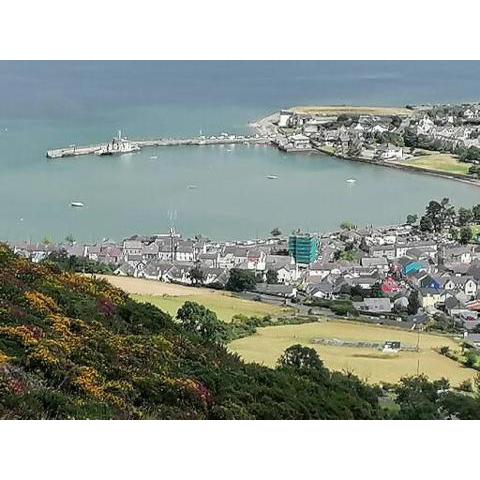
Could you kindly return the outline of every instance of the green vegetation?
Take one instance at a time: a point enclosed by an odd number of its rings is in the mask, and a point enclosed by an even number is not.
[[[39,419],[62,418],[116,418],[239,419],[378,418],[380,414],[375,390],[353,377],[330,372],[323,367],[312,372],[289,366],[280,366],[275,369],[245,363],[227,351],[220,342],[211,338],[213,315],[201,307],[189,305],[183,309],[178,322],[152,305],[137,303],[124,293],[105,282],[63,272],[54,265],[36,265],[16,256],[6,247],[1,246],[0,255],[0,417],[5,418]]]
[[[54,264],[64,271],[93,274],[112,274],[114,270],[114,267],[81,257],[74,256],[70,256],[65,252],[61,253],[53,252],[47,258],[44,262]]]
[[[250,270],[245,270],[234,268],[230,270],[230,276],[225,288],[228,290],[235,292],[240,292],[248,290],[255,290],[256,286],[256,282],[255,273]]]
[[[208,293],[204,294],[181,295],[177,296],[169,295],[160,296],[148,295],[131,295],[135,300],[141,302],[147,302],[165,311],[174,317],[178,310],[185,302],[190,301],[200,304],[211,310],[215,311],[219,319],[225,322],[230,322],[235,315],[239,314],[250,317],[257,317],[270,316],[274,317],[287,315],[292,313],[292,309],[287,307],[282,307],[250,300],[241,299],[231,295],[218,292],[217,294],[212,294]]]
[[[421,169],[427,169],[437,171],[443,173],[450,173],[464,175],[469,175],[469,165],[450,154],[436,153],[426,155],[417,157],[408,161],[407,165]]]

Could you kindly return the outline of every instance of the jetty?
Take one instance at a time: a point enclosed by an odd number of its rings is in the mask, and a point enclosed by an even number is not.
[[[188,146],[217,145],[244,144],[270,144],[272,140],[270,137],[257,134],[244,136],[239,135],[222,134],[218,136],[203,136],[188,138],[169,138],[128,140],[122,137],[116,138],[109,142],[99,144],[84,146],[71,145],[66,147],[49,150],[45,153],[47,158],[55,159],[67,157],[86,155],[99,155],[119,153],[128,153],[149,147]],[[130,148],[127,150],[120,148],[115,148],[116,145],[121,145],[128,142]]]

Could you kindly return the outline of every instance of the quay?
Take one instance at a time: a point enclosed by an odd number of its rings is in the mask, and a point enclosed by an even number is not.
[[[219,136],[202,136],[190,138],[170,138],[131,140],[122,137],[119,131],[119,136],[111,141],[107,143],[85,146],[80,146],[72,145],[67,147],[49,150],[46,153],[46,157],[51,159],[68,157],[86,155],[110,155],[116,153],[130,153],[146,147],[181,146],[223,145],[238,144],[271,144],[271,139],[267,136],[262,136],[258,134],[248,136],[223,134]]]

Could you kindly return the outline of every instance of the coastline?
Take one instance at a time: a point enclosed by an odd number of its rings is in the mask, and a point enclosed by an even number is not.
[[[480,188],[480,179],[470,178],[462,174],[444,172],[437,170],[426,168],[417,167],[399,162],[393,162],[378,160],[372,160],[364,158],[337,154],[328,149],[316,145],[309,149],[299,149],[286,151],[286,153],[321,153],[337,159],[346,160],[368,164],[376,166],[392,168],[422,175],[427,175],[452,180]],[[272,135],[274,132],[278,134],[278,128],[273,122],[279,118],[280,112],[279,111],[270,114],[254,122],[250,123],[251,127],[256,129],[259,134],[268,134]],[[307,107],[293,107],[286,110],[291,111],[300,108],[309,108]],[[278,147],[272,141],[271,146]],[[366,107],[355,107],[361,109]],[[324,107],[328,109],[333,107]],[[321,108],[319,107],[310,107],[313,108]]]
[[[327,155],[334,158],[369,164],[376,166],[393,168],[413,173],[424,175],[434,176],[450,180],[454,180],[463,183],[478,187],[480,187],[480,180],[467,177],[461,174],[449,173],[442,172],[426,168],[421,168],[397,162],[376,161],[363,158],[338,155],[318,146],[315,150],[320,153]],[[307,153],[314,153],[316,152],[311,150]]]

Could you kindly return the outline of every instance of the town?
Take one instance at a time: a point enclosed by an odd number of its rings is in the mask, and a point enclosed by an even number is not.
[[[386,107],[296,107],[273,114],[253,124],[261,136],[268,136],[274,145],[286,152],[321,152],[342,158],[426,173],[434,173],[452,178],[469,178],[474,185],[479,174],[477,165],[480,159],[480,103],[472,104],[421,106],[408,106],[404,108]]]
[[[480,346],[480,246],[477,241],[480,205],[456,210],[447,199],[429,202],[423,216],[409,215],[404,224],[382,227],[358,227],[348,222],[341,223],[339,231],[327,233],[311,233],[296,231],[287,237],[276,227],[268,238],[246,241],[218,242],[199,236],[187,240],[172,228],[169,233],[143,236],[136,235],[117,243],[109,240],[96,244],[76,243],[72,237],[61,243],[11,243],[14,252],[35,262],[50,260],[63,261],[83,273],[106,273],[191,286],[203,286],[234,291],[257,301],[289,304],[313,314],[351,318],[412,329],[428,328],[461,335],[474,347]]]

